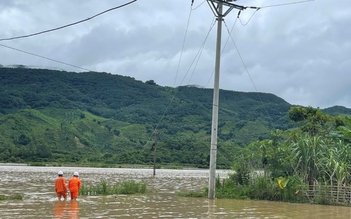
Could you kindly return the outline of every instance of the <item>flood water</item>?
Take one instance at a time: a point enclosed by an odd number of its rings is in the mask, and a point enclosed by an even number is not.
[[[260,201],[222,199],[211,200],[204,198],[192,198],[178,197],[178,192],[193,191],[201,191],[208,186],[209,170],[172,170],[160,169],[156,170],[156,176],[152,177],[153,169],[94,168],[45,167],[11,166],[0,166],[0,195],[9,195],[15,193],[25,194],[25,198],[21,200],[10,200],[0,201],[0,219],[13,218],[147,218],[190,218],[194,219],[207,218],[212,219],[253,218],[302,218],[317,219],[336,218],[351,218],[351,207],[330,206]],[[77,201],[57,201],[56,195],[54,191],[54,181],[59,170],[63,171],[67,181],[74,171],[78,171],[83,184],[97,183],[104,179],[110,184],[127,180],[144,181],[147,185],[149,193],[138,195],[96,196],[79,196]],[[216,173],[223,177],[227,177],[229,171],[217,170]]]

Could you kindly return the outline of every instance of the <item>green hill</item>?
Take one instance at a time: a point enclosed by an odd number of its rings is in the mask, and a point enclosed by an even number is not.
[[[110,74],[93,72],[79,73],[42,69],[14,68],[0,68],[0,162],[56,162],[61,163],[74,162],[79,164],[92,163],[119,164],[149,164],[153,162],[153,152],[154,130],[157,129],[157,164],[177,164],[207,167],[209,160],[210,136],[212,116],[212,90],[186,86],[175,88],[159,86],[151,80],[144,83],[133,78]],[[271,129],[287,129],[293,126],[289,123],[287,113],[291,105],[275,95],[263,93],[249,93],[220,90],[217,166],[227,168],[233,163],[232,159],[236,147],[244,147],[252,141],[268,138]],[[334,114],[351,114],[347,109],[334,108],[330,112]]]
[[[322,110],[323,112],[323,113],[332,115],[333,116],[339,116],[339,115],[343,116],[347,116],[351,115],[351,109],[345,108],[347,107],[339,106],[332,106],[334,107],[330,107]]]

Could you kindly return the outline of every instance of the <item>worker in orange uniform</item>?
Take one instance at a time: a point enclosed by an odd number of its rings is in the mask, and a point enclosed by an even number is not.
[[[75,200],[78,196],[78,193],[81,187],[81,180],[79,178],[79,174],[78,172],[74,172],[73,177],[71,177],[68,183],[68,187],[70,191],[71,196],[71,200]]]
[[[60,199],[61,201],[61,197],[63,197],[65,201],[67,197],[67,191],[66,180],[63,176],[63,172],[61,171],[58,172],[58,177],[55,181],[55,190],[59,201]]]

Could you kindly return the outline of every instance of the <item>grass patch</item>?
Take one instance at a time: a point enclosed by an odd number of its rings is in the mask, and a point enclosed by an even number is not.
[[[208,196],[208,192],[206,190],[202,192],[193,192],[183,193],[179,193],[178,196],[183,197],[194,197],[199,198],[206,197]]]
[[[22,194],[14,194],[9,196],[1,195],[0,196],[0,200],[23,200],[24,195]]]
[[[126,181],[118,184],[112,185],[108,184],[105,180],[102,180],[101,182],[96,185],[86,185],[88,186],[83,185],[79,193],[81,195],[107,195],[128,194],[141,194],[146,192],[146,184],[142,182],[136,182],[133,180]]]

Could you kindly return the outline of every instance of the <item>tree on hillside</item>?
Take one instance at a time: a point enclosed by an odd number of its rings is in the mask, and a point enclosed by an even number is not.
[[[328,115],[323,114],[323,112],[318,108],[314,108],[310,106],[306,107],[296,106],[298,107],[291,107],[288,113],[289,117],[291,121],[297,124],[301,131],[307,133],[311,136],[321,135],[324,136],[334,130],[339,126],[343,124],[339,118]]]

